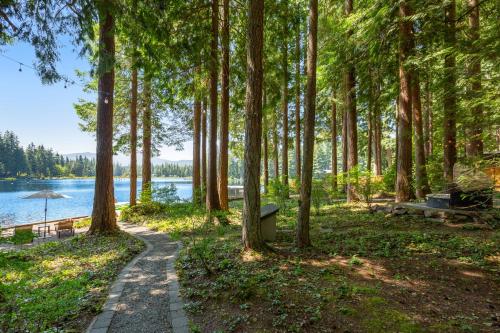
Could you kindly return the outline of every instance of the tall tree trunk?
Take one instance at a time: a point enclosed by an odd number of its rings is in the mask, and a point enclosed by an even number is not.
[[[347,108],[344,106],[342,114],[342,134],[341,132],[342,138],[342,178],[343,188],[342,190],[345,194],[347,191],[347,186],[346,182],[347,176],[346,177],[347,171],[348,148],[347,141]],[[345,93],[345,88],[344,90],[344,95]]]
[[[427,160],[432,153],[432,110],[431,106],[432,104],[432,100],[430,88],[430,76],[429,72],[426,76],[425,85],[425,111],[423,120],[424,138],[424,142],[425,156]]]
[[[217,134],[218,90],[218,21],[219,0],[212,0],[211,21],[211,34],[210,57],[210,107],[209,130],[209,153],[208,164],[207,187],[207,208],[209,212],[221,209],[217,187]]]
[[[381,144],[382,138],[382,122],[380,108],[379,100],[380,94],[380,84],[378,81],[376,84],[376,92],[377,90],[376,96],[377,98],[374,104],[374,137],[375,145],[374,143],[375,153],[375,176],[382,176],[382,142]]]
[[[412,148],[412,121],[411,86],[411,77],[407,62],[411,52],[413,43],[412,38],[412,31],[411,24],[408,18],[411,14],[410,7],[406,1],[401,1],[399,8],[399,72],[400,86],[399,103],[397,149],[397,166],[396,189],[396,202],[402,202],[409,201],[411,196]]]
[[[312,186],[313,158],[314,154],[316,97],[316,73],[317,51],[318,8],[318,0],[310,0],[309,17],[308,45],[307,60],[307,95],[304,116],[304,136],[302,176],[301,182],[300,203],[297,226],[297,246],[301,248],[306,247],[311,245],[309,230],[310,209]]]
[[[282,69],[283,71],[282,94],[282,121],[283,125],[282,152],[282,179],[283,185],[287,188],[289,183],[288,180],[288,111],[288,4],[286,0],[285,1],[285,10],[283,32]],[[289,194],[288,191],[285,190],[284,196],[288,198]]]
[[[411,96],[412,98],[413,118],[415,141],[415,155],[416,197],[419,198],[425,198],[426,195],[430,193],[430,190],[427,177],[423,132],[422,111],[420,93],[420,89],[419,74],[417,70],[414,70],[411,80],[412,88]]]
[[[201,202],[206,204],[207,173],[207,115],[208,109],[207,104],[207,100],[208,99],[204,98],[202,106],[201,121],[201,179]]]
[[[129,202],[131,207],[136,205],[137,187],[137,108],[138,78],[137,80],[138,73],[135,67],[132,69],[131,86],[131,94],[130,117],[130,153],[131,151],[130,160],[130,198]]]
[[[398,141],[399,135],[399,121],[400,115],[399,117],[400,101],[399,103],[400,99],[399,92],[398,90],[398,95],[396,98],[396,103],[395,108],[396,114],[395,119],[396,117],[395,130],[395,138],[396,136],[395,145],[395,164],[397,161],[398,157],[398,153],[399,139]]]
[[[141,197],[146,200],[151,200],[151,177],[152,169],[151,165],[152,149],[152,122],[151,99],[151,78],[148,73],[144,73],[144,99],[143,118],[143,145],[142,168],[142,192]]]
[[[477,44],[479,40],[480,32],[479,0],[468,0],[467,3],[470,11],[469,20],[470,49],[472,54],[468,68],[468,74],[470,82],[469,93],[469,98],[475,101],[471,109],[471,121],[467,137],[469,138],[467,149],[467,155],[470,157],[480,157],[483,153],[483,142],[482,138],[483,126],[483,106],[474,99],[478,98],[481,92],[481,59],[478,54],[478,48]]]
[[[453,168],[456,161],[456,113],[457,109],[456,94],[456,81],[455,56],[453,51],[445,55],[444,66],[444,76],[443,107],[444,111],[443,120],[443,159],[444,179],[447,186],[453,182]],[[456,46],[456,7],[455,0],[450,0],[445,7],[445,24],[444,41],[446,49],[454,49]]]
[[[349,64],[345,74],[346,98],[345,106],[347,110],[347,145],[348,149],[347,172],[349,173],[357,167],[358,163],[357,138],[357,114],[356,107],[355,68],[353,64]],[[354,175],[348,174],[347,195],[347,201],[350,202],[357,200],[357,196],[353,176]],[[345,5],[345,15],[350,16],[353,11],[353,0],[346,0]],[[348,39],[350,39],[352,35],[351,29],[348,33]]]
[[[269,159],[268,154],[269,146],[267,132],[268,134],[267,121],[265,117],[264,118],[264,131],[263,135],[264,145],[264,174],[264,191],[267,195],[268,192],[269,182]]]
[[[297,28],[295,46],[295,157],[296,177],[299,181],[301,178],[301,150],[300,146],[301,142],[301,135],[300,112],[301,99],[300,82],[301,78],[300,69],[300,54],[301,56],[300,47],[300,23],[297,23]]]
[[[269,188],[268,190],[269,184],[269,147],[268,136],[269,132],[268,123],[268,118],[266,114],[263,114],[262,119],[263,117],[263,131],[264,159],[263,164],[264,172],[264,191],[267,195]],[[266,92],[264,88],[263,91],[263,108],[264,110],[267,102],[266,97]]]
[[[368,108],[368,123],[367,144],[367,171],[371,173],[372,169],[372,163],[373,139],[373,131],[374,133],[373,126],[373,114],[372,107],[373,109],[373,104],[371,104]]]
[[[221,95],[220,136],[218,174],[218,191],[221,210],[229,210],[228,191],[228,156],[229,134],[229,52],[229,42],[230,38],[229,33],[229,0],[223,0],[222,31],[222,56]]]
[[[333,88],[332,98],[331,121],[331,146],[332,150],[331,155],[332,177],[332,189],[335,193],[338,189],[338,185],[337,176],[338,172],[337,159],[337,112],[336,95],[335,88]]]
[[[195,97],[194,105],[193,126],[193,177],[193,202],[196,206],[201,204],[201,189],[200,166],[200,158],[201,160],[200,151],[201,113],[202,113],[201,106],[201,102],[199,97]]]
[[[273,110],[273,154],[274,170],[274,174],[276,181],[279,181],[279,149],[278,128],[278,122],[277,118],[276,111]]]
[[[103,6],[99,8],[99,68],[103,70],[99,75],[98,88],[97,119],[96,142],[97,140],[96,155],[96,167],[95,190],[92,215],[92,220],[89,232],[90,234],[115,232],[118,228],[116,222],[114,194],[113,173],[113,107],[114,85],[115,39],[114,41],[114,19],[109,9],[111,6],[110,1],[104,1]]]
[[[264,0],[248,0],[248,9],[247,48],[247,78],[245,108],[245,126],[244,177],[244,195],[242,241],[245,249],[252,249],[257,250],[262,249],[264,245],[261,234],[260,223],[260,174],[261,152],[262,100],[262,88],[263,74],[262,65],[263,31]]]

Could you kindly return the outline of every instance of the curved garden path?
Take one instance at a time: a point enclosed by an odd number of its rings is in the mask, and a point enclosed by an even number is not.
[[[122,333],[133,332],[143,332],[158,333],[162,332],[175,333],[188,332],[188,325],[179,294],[179,286],[174,266],[174,262],[178,252],[179,243],[170,241],[166,233],[152,231],[145,227],[127,224],[120,224],[121,229],[143,240],[147,244],[147,249],[130,262],[123,270],[111,288],[109,297],[103,308],[103,312],[97,316],[86,331],[92,333],[118,332]]]

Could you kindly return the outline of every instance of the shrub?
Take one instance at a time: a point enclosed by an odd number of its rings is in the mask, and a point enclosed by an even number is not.
[[[152,200],[152,192],[151,188],[146,188],[142,190],[140,194],[140,199],[141,203],[145,203],[153,201]]]
[[[167,205],[162,203],[153,201],[147,202],[141,202],[141,203],[131,207],[127,207],[122,210],[121,215],[121,219],[126,221],[131,220],[140,216],[152,215],[156,215],[162,213],[167,209]]]
[[[318,214],[320,209],[321,204],[327,202],[329,198],[329,195],[324,182],[321,180],[314,180],[312,184],[311,198],[312,204],[315,209],[315,213]]]
[[[169,185],[154,189],[152,192],[152,196],[154,200],[164,204],[168,204],[179,201],[180,200],[178,196],[177,195],[177,189],[174,183],[169,184]]]
[[[27,231],[24,230],[20,231],[16,231],[14,235],[10,237],[10,241],[15,244],[24,244],[31,243],[36,236],[36,234],[31,231]]]
[[[387,169],[383,176],[384,191],[385,190],[391,192],[395,191],[396,173],[396,165],[394,162],[391,167]]]
[[[85,218],[78,220],[74,222],[74,227],[77,228],[90,227],[91,223],[91,218],[89,217],[90,218]]]
[[[371,172],[366,171],[360,173],[358,180],[358,191],[362,198],[369,207],[370,205],[374,194],[383,190],[386,184],[380,179],[373,175]]]
[[[289,186],[284,185],[281,181],[280,179],[272,179],[269,183],[269,196],[275,200],[280,209],[285,209],[290,189],[289,190]]]

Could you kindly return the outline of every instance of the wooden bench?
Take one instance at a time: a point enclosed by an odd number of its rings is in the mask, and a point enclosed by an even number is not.
[[[32,243],[35,236],[33,233],[33,226],[31,225],[22,225],[20,226],[15,226],[14,229],[14,235],[24,233],[30,233],[32,234],[31,241]]]
[[[280,209],[276,205],[272,204],[269,204],[261,207],[260,215],[261,229],[261,234],[264,241],[275,241],[276,237],[276,215]]]
[[[74,235],[74,225],[73,227],[74,222],[73,219],[68,219],[63,221],[55,223],[55,230],[57,233],[57,237],[60,238],[60,236],[61,232],[66,231],[68,231],[72,234],[70,235]]]

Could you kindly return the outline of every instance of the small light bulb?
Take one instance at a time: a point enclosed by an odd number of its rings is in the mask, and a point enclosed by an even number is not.
[[[104,102],[106,104],[110,103],[109,102],[107,97],[105,97]]]
[[[22,72],[22,66],[20,63],[19,68],[19,70],[17,71]]]

